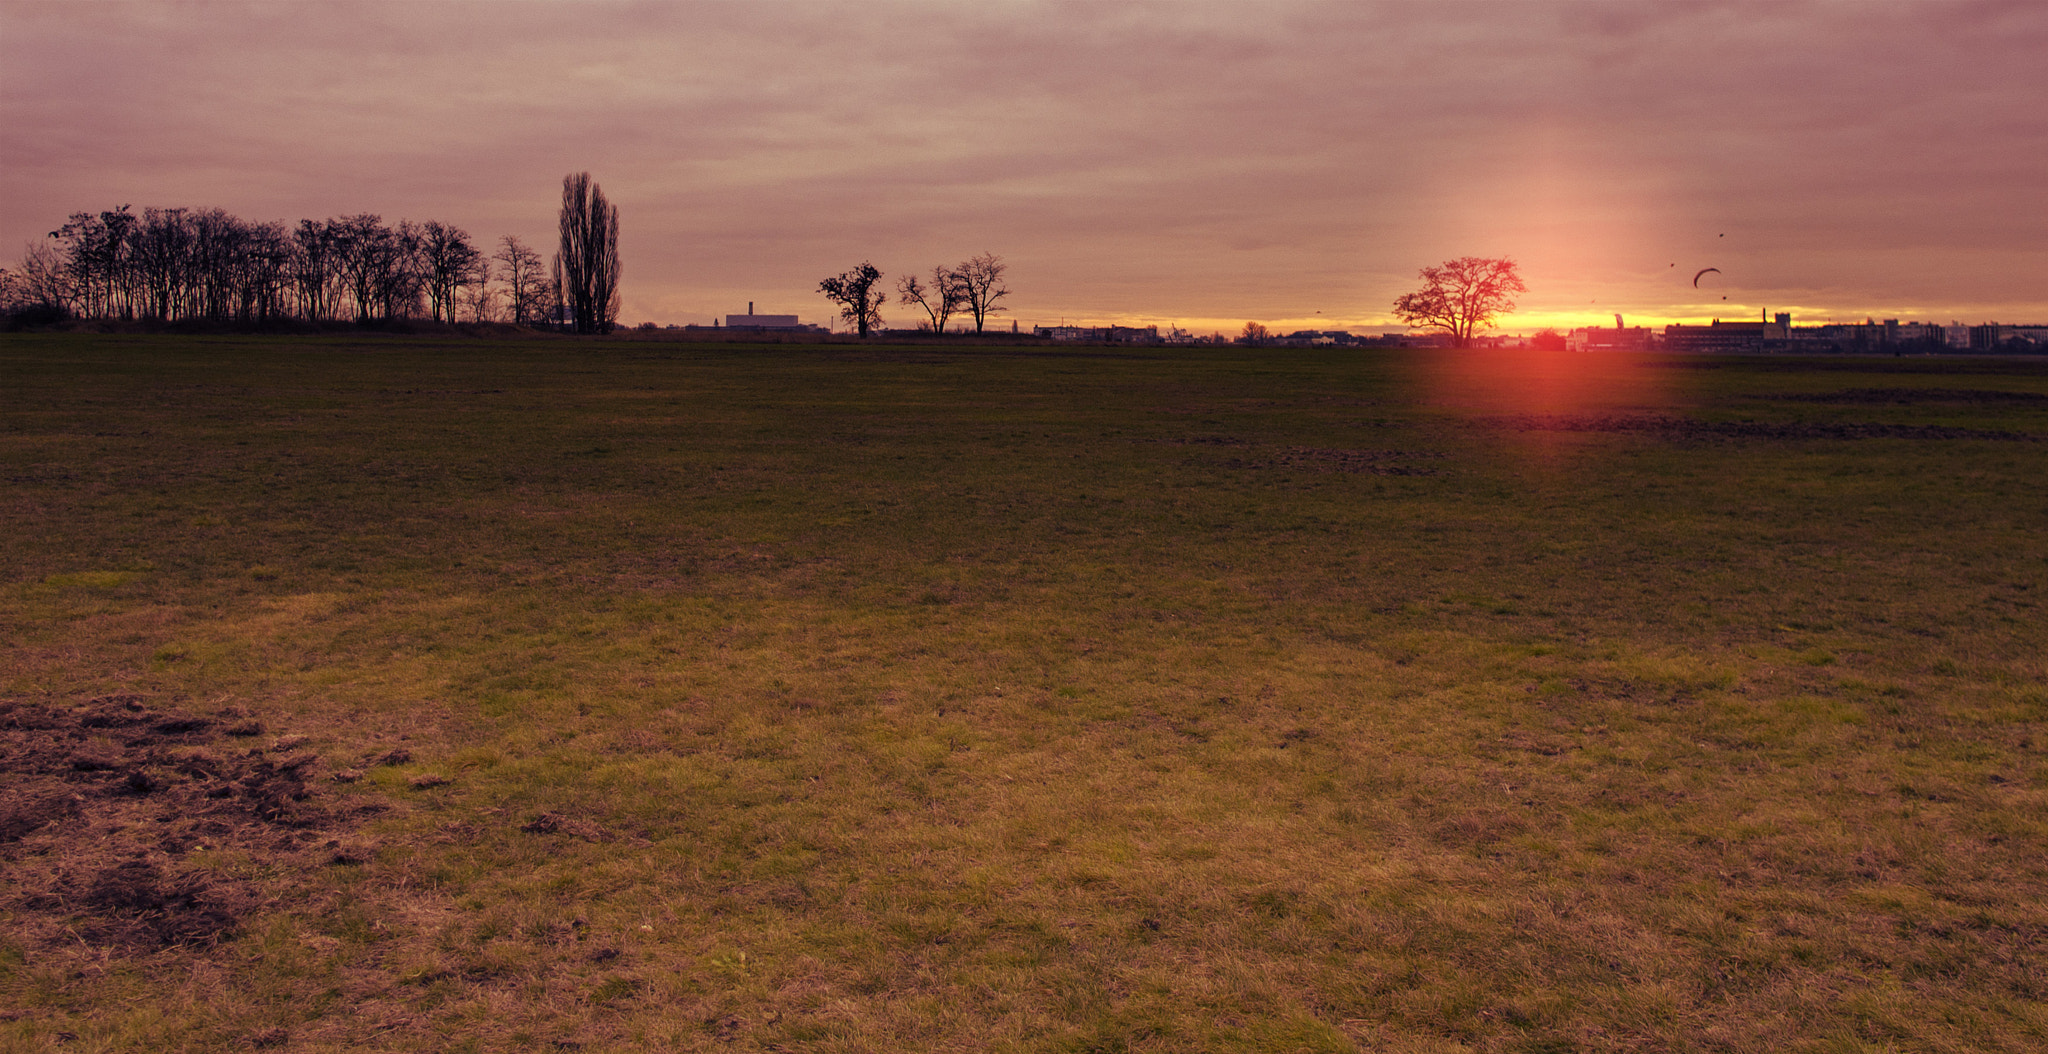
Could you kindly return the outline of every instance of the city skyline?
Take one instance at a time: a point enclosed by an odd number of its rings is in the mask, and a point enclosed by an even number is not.
[[[549,252],[562,173],[589,170],[620,209],[623,322],[707,323],[747,302],[821,321],[831,314],[817,281],[868,259],[893,277],[993,251],[1009,262],[1013,318],[1032,324],[1154,324],[1230,332],[1249,319],[1286,329],[1399,329],[1391,308],[1422,267],[1461,255],[1514,257],[1531,287],[1501,330],[1742,318],[2039,322],[2048,319],[2048,213],[2038,206],[2048,127],[2038,56],[2048,52],[2048,10],[2026,3],[1715,5],[1503,4],[1062,5],[832,4],[0,4],[0,263],[78,210],[215,205],[254,221],[368,213],[461,225],[481,243],[512,233]]]

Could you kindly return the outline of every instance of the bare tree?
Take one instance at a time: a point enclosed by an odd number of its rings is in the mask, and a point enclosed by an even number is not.
[[[395,238],[390,229],[383,226],[380,215],[359,214],[328,221],[327,225],[335,255],[336,272],[355,304],[357,321],[368,321],[379,298],[383,273],[388,269],[390,257],[395,250]]]
[[[930,287],[925,286],[916,274],[906,274],[897,285],[901,304],[916,304],[928,315],[930,330],[936,334],[943,334],[948,321],[965,302],[965,291],[955,272],[941,266],[935,266],[932,270]]]
[[[72,289],[72,279],[58,250],[47,242],[31,242],[25,247],[18,276],[20,295],[28,305],[41,306],[68,313],[73,310],[76,301]]]
[[[507,235],[501,238],[500,249],[494,257],[502,266],[508,304],[514,324],[525,325],[536,321],[554,299],[547,289],[548,283],[541,256],[515,236]]]
[[[293,255],[290,235],[282,222],[272,222],[244,225],[245,241],[237,262],[236,276],[231,284],[235,296],[234,309],[237,317],[249,320],[264,320],[289,314],[287,303],[291,280],[290,267]]]
[[[492,277],[491,258],[478,252],[465,282],[469,291],[465,299],[470,312],[470,320],[477,323],[496,321],[498,317],[497,307],[499,295],[490,285]]]
[[[618,216],[616,207],[609,205],[588,171],[565,176],[559,226],[560,244],[555,263],[561,281],[562,293],[579,333],[609,333],[614,326],[620,305],[619,289]]]
[[[437,321],[456,322],[459,291],[471,282],[482,255],[470,244],[468,234],[459,228],[429,220],[421,228],[419,245],[432,317]]]
[[[424,294],[435,318],[454,321],[464,306],[476,311],[476,299],[462,296],[468,286],[489,281],[483,258],[460,229],[434,222],[386,227],[377,216],[367,214],[320,221],[304,220],[293,229],[280,222],[247,222],[219,208],[150,208],[137,215],[126,206],[105,213],[76,213],[45,242],[33,248],[14,277],[17,297],[48,294],[51,306],[85,317],[255,321],[294,314],[310,320],[337,317],[350,305],[357,320],[410,317],[422,311]],[[527,250],[525,261],[530,285],[538,287],[539,258]]]
[[[425,230],[418,224],[403,219],[394,231],[388,262],[379,276],[378,296],[385,319],[411,318],[417,314],[421,295],[427,283],[427,266],[423,250]]]
[[[1513,294],[1527,292],[1513,260],[1466,256],[1424,269],[1418,273],[1425,283],[1419,291],[1402,295],[1394,304],[1395,315],[1408,324],[1436,328],[1450,334],[1456,347],[1467,348],[1476,329],[1492,325],[1495,317],[1514,310]]]
[[[1264,324],[1249,320],[1244,326],[1239,342],[1249,345],[1263,345],[1271,339],[1270,331]]]
[[[118,209],[99,213],[73,213],[62,227],[49,235],[59,243],[69,302],[61,306],[88,317],[132,317],[136,295],[134,260],[138,219],[125,204]]]
[[[189,210],[184,208],[147,208],[133,231],[129,259],[138,287],[137,294],[141,300],[140,313],[147,317],[162,320],[179,318],[187,313],[189,302],[188,290],[194,269],[194,233]]]
[[[59,246],[72,304],[84,316],[110,318],[249,320],[285,313],[285,292],[293,278],[291,262],[296,252],[281,223],[249,223],[220,209],[150,208],[137,217],[125,207],[97,214],[77,213],[52,236]]]
[[[61,321],[71,314],[63,304],[64,294],[51,288],[65,284],[60,254],[47,242],[31,242],[26,247],[22,269],[12,271],[0,267],[0,328],[10,328],[23,324],[43,324]]]
[[[974,319],[976,333],[982,333],[988,315],[1004,310],[996,303],[1010,293],[1001,283],[1008,266],[995,254],[985,252],[962,263],[951,272],[962,289],[963,304]]]
[[[856,325],[860,337],[868,336],[870,329],[881,326],[880,306],[886,298],[886,289],[876,288],[883,274],[868,261],[859,266],[840,275],[824,279],[818,288],[831,300],[840,305],[842,317]]]
[[[338,302],[338,291],[335,287],[338,265],[338,254],[334,239],[333,224],[302,219],[291,235],[290,281],[302,317],[308,320],[318,320],[332,317]]]
[[[186,315],[218,321],[237,316],[255,236],[249,224],[219,208],[193,210],[187,219],[191,237],[188,261]]]

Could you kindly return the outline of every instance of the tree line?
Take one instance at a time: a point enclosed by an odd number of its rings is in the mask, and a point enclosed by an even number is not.
[[[387,223],[371,213],[286,224],[245,221],[220,209],[149,208],[137,215],[128,205],[98,213],[76,212],[45,241],[30,244],[17,271],[0,270],[0,314],[99,319],[255,323],[281,319],[367,322],[412,319],[558,325],[584,334],[612,331],[620,306],[619,214],[587,171],[564,177],[558,224],[559,244],[550,267],[516,236],[504,235],[488,254],[463,229],[436,221]],[[1467,257],[1420,270],[1423,287],[1396,300],[1394,316],[1413,326],[1442,330],[1460,347],[1514,305],[1512,295],[1527,291],[1514,260]],[[916,328],[937,334],[964,312],[980,334],[1009,292],[1003,281],[1008,265],[986,251],[959,264],[901,276],[894,288],[900,305],[915,305],[924,316]],[[881,307],[890,299],[880,269],[865,263],[822,281],[819,288],[863,338],[882,325]],[[1269,335],[1261,323],[1246,323],[1242,341],[1261,344]]]
[[[369,213],[318,220],[250,222],[216,208],[147,208],[138,214],[126,205],[100,213],[76,212],[46,240],[30,244],[17,271],[0,270],[0,310],[92,319],[256,323],[278,320],[370,322],[409,319],[455,322],[560,323],[582,332],[607,332],[615,325],[618,308],[618,217],[587,172],[564,178],[560,245],[551,266],[516,236],[505,235],[493,246],[480,246],[461,228],[437,221],[388,223]]]
[[[1006,310],[998,302],[1010,294],[1002,281],[1008,267],[998,255],[985,252],[952,267],[934,266],[928,280],[913,272],[900,278],[895,287],[900,305],[916,305],[927,318],[917,323],[917,329],[942,335],[949,320],[963,312],[974,319],[975,333],[982,333],[990,315]],[[867,261],[855,268],[822,281],[819,290],[840,308],[841,317],[854,325],[862,338],[882,326],[881,308],[888,300],[889,290],[881,284],[883,273]]]

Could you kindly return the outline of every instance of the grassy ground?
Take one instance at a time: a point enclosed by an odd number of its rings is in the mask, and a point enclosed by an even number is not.
[[[1,768],[0,1048],[32,1050],[1579,1051],[2028,1051],[2048,1045],[2048,490],[2048,406],[2048,363],[2005,360],[1472,359],[1389,351],[964,349],[20,335],[0,338],[0,693],[17,760]]]

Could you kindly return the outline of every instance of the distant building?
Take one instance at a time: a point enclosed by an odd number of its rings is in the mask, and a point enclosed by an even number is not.
[[[754,314],[750,313],[726,315],[724,323],[725,328],[778,329],[795,329],[804,328],[795,314],[785,315]]]
[[[2048,346],[2048,325],[2016,325],[1986,324],[1968,327],[1969,349],[1979,351],[2033,351]]]
[[[1951,328],[1931,323],[1911,322],[1902,323],[1895,319],[1858,323],[1829,323],[1792,329],[1789,338],[1799,350],[1829,350],[1857,352],[1937,351],[1950,346],[1966,346],[1966,334],[1950,333]],[[1958,345],[1958,339],[1964,339],[1964,344]]]
[[[750,330],[822,330],[818,325],[800,323],[798,315],[755,314],[753,302],[749,302],[747,314],[733,314],[725,316],[724,327],[729,329]]]
[[[1791,340],[1790,314],[1779,314],[1774,321],[1733,321],[1713,320],[1709,326],[1667,325],[1663,335],[1664,348],[1674,351],[1699,352],[1736,352],[1764,350],[1768,346],[1782,345]]]
[[[1137,327],[1115,326],[1097,327],[1063,326],[1034,326],[1034,335],[1058,342],[1115,343],[1154,344],[1161,342],[1157,326]]]
[[[1912,346],[1931,348],[1947,346],[1947,335],[1944,327],[1931,323],[1913,322],[1901,323],[1894,318],[1881,321],[1878,335],[1880,344],[1888,346]]]
[[[2033,352],[2048,348],[2048,326],[1942,325],[1930,322],[1868,319],[1861,323],[1826,323],[1808,326],[1792,326],[1790,314],[1779,313],[1771,322],[1738,322],[1715,320],[1710,326],[1666,326],[1661,344],[1666,350],[1709,352],[1768,352],[1772,351],[1924,354],[1955,350]]]
[[[1637,351],[1650,349],[1656,343],[1656,333],[1647,327],[1586,327],[1572,330],[1566,337],[1566,348],[1575,352],[1596,351]]]

